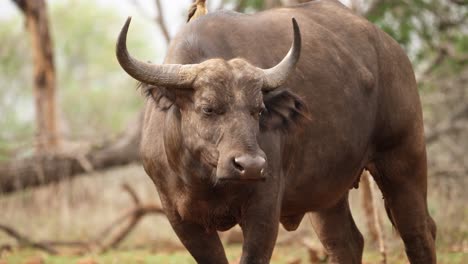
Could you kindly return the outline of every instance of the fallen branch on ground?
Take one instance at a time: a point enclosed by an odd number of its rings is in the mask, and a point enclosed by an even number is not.
[[[58,252],[57,250],[48,245],[44,244],[40,242],[35,242],[28,238],[24,235],[21,234],[17,231],[7,226],[3,225],[0,224],[0,230],[1,230],[11,237],[13,237],[18,243],[18,244],[22,246],[35,248],[46,252],[50,254],[57,254]]]
[[[130,233],[133,230],[143,217],[149,214],[164,214],[163,210],[159,205],[151,204],[145,205],[141,204],[140,200],[135,191],[128,184],[124,184],[123,189],[129,194],[132,199],[134,206],[129,212],[123,215],[120,219],[121,220],[130,218],[126,225],[120,228],[111,239],[106,242],[98,241],[99,247],[99,252],[104,252],[112,248],[116,248]],[[116,221],[103,230],[107,231],[101,234],[106,238],[108,234],[112,233],[112,230],[116,229],[121,221]]]
[[[123,188],[130,196],[134,204],[132,208],[113,221],[99,233],[95,238],[88,241],[44,241],[36,242],[10,227],[4,225],[0,225],[0,229],[9,236],[15,238],[19,245],[22,246],[35,248],[50,254],[59,254],[59,248],[63,247],[71,249],[76,249],[76,254],[82,254],[92,252],[97,252],[102,253],[112,248],[117,248],[120,244],[134,229],[143,217],[152,214],[164,214],[162,208],[156,204],[142,204],[134,189],[127,184],[123,184]]]
[[[52,183],[59,182],[65,179],[69,179],[78,175],[86,175],[85,172],[103,170],[118,166],[126,165],[140,160],[139,147],[141,136],[141,130],[143,114],[141,112],[137,119],[129,125],[122,135],[115,140],[107,143],[102,146],[92,148],[74,153],[69,153],[71,148],[67,146],[61,153],[39,155],[0,163],[0,194],[4,194]]]

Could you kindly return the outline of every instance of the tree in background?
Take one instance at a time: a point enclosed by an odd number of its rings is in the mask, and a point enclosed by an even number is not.
[[[18,6],[25,16],[26,26],[30,36],[34,65],[34,90],[36,118],[36,153],[54,152],[59,148],[61,140],[58,130],[57,119],[56,96],[56,77],[54,64],[53,47],[53,43],[50,35],[46,4],[44,0],[14,0],[14,3]]]
[[[107,6],[98,4],[91,0],[79,1],[66,1],[52,2],[49,6],[49,29],[54,37],[53,55],[55,59],[56,77],[60,87],[57,96],[58,104],[57,108],[60,114],[60,130],[63,136],[62,148],[50,155],[36,156],[31,148],[34,128],[29,124],[33,124],[35,112],[32,102],[34,98],[32,91],[33,77],[30,72],[34,65],[31,61],[32,49],[23,41],[28,35],[19,26],[19,16],[8,18],[0,28],[0,38],[2,42],[0,49],[0,109],[1,113],[0,126],[0,160],[6,161],[0,163],[0,193],[18,190],[28,187],[57,182],[79,173],[122,165],[138,161],[139,131],[139,111],[143,101],[139,93],[135,92],[137,84],[123,73],[115,58],[115,39],[121,27],[122,19],[115,9],[109,10]],[[141,58],[145,54],[157,54],[155,45],[148,36],[154,28],[140,26],[141,30],[130,36],[131,47]],[[135,19],[138,25],[142,20]]]
[[[345,0],[353,10],[372,21],[398,41],[406,50],[415,66],[424,107],[430,168],[430,183],[441,189],[448,185],[457,186],[448,188],[447,195],[463,201],[453,190],[458,188],[464,190],[468,172],[468,70],[467,66],[468,48],[467,2],[456,0]],[[127,81],[118,64],[113,61],[115,39],[123,19],[114,16],[114,9],[98,4],[102,1],[69,1],[51,1],[50,17],[52,21],[50,28],[54,36],[57,77],[60,84],[59,108],[68,129],[63,138],[70,139],[83,139],[90,142],[113,138],[117,131],[121,131],[128,118],[134,115],[140,107],[141,99],[128,90],[133,84]],[[138,159],[138,132],[133,129],[119,141],[108,140],[105,144],[112,147],[101,149],[99,144],[94,144],[90,152],[76,159],[56,159],[41,164],[35,159],[23,159],[0,167],[0,193],[20,190],[25,186],[35,186],[59,181],[73,174],[119,166]],[[0,29],[0,54],[2,58],[0,66],[0,127],[6,128],[0,132],[0,160],[3,156],[9,159],[15,157],[14,152],[2,152],[4,143],[19,142],[25,146],[33,145],[22,141],[32,137],[30,126],[8,126],[16,122],[4,122],[9,119],[18,119],[19,111],[4,111],[6,102],[32,101],[28,95],[30,78],[26,73],[30,66],[26,44],[22,41],[25,37],[16,33],[11,35],[11,28],[16,28],[15,23],[4,23]],[[221,7],[248,13],[279,6],[308,2],[304,0],[222,0],[218,2],[207,0],[211,12]],[[130,36],[143,32],[155,24],[160,27],[162,36],[167,42],[170,38],[162,16],[167,14],[161,7],[162,2],[171,0],[150,0],[156,7],[156,15],[149,14],[143,5],[139,6],[138,0],[130,0],[141,11],[137,17],[146,16],[153,23],[138,27]],[[440,226],[440,232],[451,236],[441,236],[438,242],[445,240],[456,242],[464,240],[463,227],[448,224]],[[128,44],[142,58],[147,58],[156,52],[140,49],[145,45],[153,45],[147,30],[144,42]],[[460,207],[443,206],[443,215],[458,216],[452,212]],[[37,163],[45,167],[43,178],[36,176],[38,169]],[[431,192],[432,197],[439,197],[437,193]],[[139,125],[129,124],[138,130]],[[453,222],[463,223],[464,218]],[[29,1],[11,0],[17,3]],[[21,167],[17,163],[31,165]],[[447,231],[450,227],[457,232]],[[58,169],[50,169],[59,164]],[[429,210],[440,210],[436,207]],[[14,106],[15,110],[22,106]]]
[[[415,66],[425,109],[425,119],[431,171],[443,175],[455,172],[459,175],[466,175],[468,163],[466,152],[468,144],[463,138],[467,136],[468,113],[467,96],[467,75],[468,32],[466,3],[457,1],[419,0],[410,3],[402,0],[389,1],[385,0],[349,0],[350,7],[360,14],[368,18],[395,38],[407,51]],[[59,101],[68,132],[64,138],[76,140],[99,141],[123,129],[126,120],[133,116],[141,103],[140,98],[128,96],[128,87],[132,86],[122,73],[116,62],[112,60],[115,38],[121,23],[121,19],[116,19],[109,10],[104,11],[98,3],[86,0],[87,7],[83,9],[83,2],[64,1],[51,7],[51,15],[57,23],[51,24],[56,43],[55,51],[59,81],[61,85]],[[207,0],[209,10],[215,10],[223,5],[225,9],[252,12],[280,5],[307,2],[303,0],[223,0],[218,7],[216,2]],[[150,17],[153,22],[134,33],[141,32],[153,26],[165,27],[161,15],[165,13],[161,8],[160,0],[151,1],[156,5],[156,16],[149,15],[138,0],[129,0],[142,12],[138,13],[144,17]],[[6,86],[22,82],[23,85],[15,86],[16,90],[26,87],[23,80],[15,76],[18,72],[11,70],[10,77],[0,71],[0,82],[14,78],[10,83],[6,81]],[[17,138],[15,133],[0,130],[0,155],[2,155],[2,146],[4,142],[22,141],[28,137]],[[8,49],[7,45],[17,45],[6,35],[6,42],[0,50]],[[23,59],[11,58],[23,62],[22,68],[30,66]],[[140,50],[141,58],[156,52],[144,52]],[[14,140],[5,140],[2,134],[7,134]],[[132,50],[143,45],[131,43]],[[147,45],[152,45],[152,40],[146,37]],[[15,157],[7,150],[5,157]],[[164,39],[168,37],[161,28]],[[0,120],[0,124],[5,124],[5,120]],[[10,94],[18,91],[6,91]],[[4,102],[0,101],[0,110]]]

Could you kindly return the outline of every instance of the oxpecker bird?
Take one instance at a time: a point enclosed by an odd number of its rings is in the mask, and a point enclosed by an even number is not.
[[[195,19],[208,13],[208,11],[206,7],[206,0],[196,0],[191,6],[188,13],[188,17],[187,22],[189,22]]]

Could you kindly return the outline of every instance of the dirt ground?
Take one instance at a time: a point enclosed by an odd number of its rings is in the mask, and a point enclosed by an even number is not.
[[[71,263],[82,264],[93,264],[97,263],[104,264],[116,264],[120,263],[124,264],[133,263],[142,264],[146,263],[185,264],[196,263],[184,249],[140,249],[112,251],[101,255],[69,256],[65,255],[53,256],[44,253],[31,250],[23,250],[7,253],[0,259],[0,263],[17,264],[37,264],[41,263],[54,264],[67,264]],[[325,259],[319,259],[319,261],[311,262],[308,252],[304,247],[297,245],[295,246],[280,246],[276,248],[271,261],[272,264],[291,264],[326,263]],[[468,253],[438,252],[438,264],[461,264],[468,263]],[[407,263],[406,257],[402,251],[394,250],[388,254],[387,263],[396,264],[403,264]],[[369,264],[380,263],[380,256],[378,252],[374,250],[366,250],[363,259],[363,264]],[[227,255],[231,263],[238,263],[239,257],[241,253],[241,245],[227,247]]]
[[[0,224],[11,226],[35,241],[48,240],[88,240],[132,206],[131,199],[121,186],[126,183],[132,186],[144,202],[158,203],[157,193],[152,183],[138,164],[101,173],[81,177],[58,184],[6,196],[0,196]],[[0,264],[29,263],[155,263],[194,263],[190,256],[183,248],[163,215],[152,215],[144,218],[118,249],[104,254],[96,255],[77,256],[66,252],[57,256],[53,256],[35,250],[16,247],[16,240],[0,232],[0,248],[13,246],[12,251],[6,250],[0,251]],[[429,209],[438,225],[437,243],[439,263],[468,263],[468,208],[466,204],[468,195],[462,186],[467,186],[467,179],[455,179],[451,182],[430,178],[429,199]],[[308,251],[301,241],[305,240],[320,249],[320,245],[311,228],[309,221],[305,218],[299,229],[291,233],[281,230],[273,257],[271,263],[310,263]],[[379,209],[384,222],[384,228],[389,258],[388,263],[407,263],[401,241],[387,219],[382,204]],[[352,190],[350,200],[354,218],[365,239],[367,235],[357,190]],[[376,246],[367,239],[364,258],[364,263],[379,263],[380,257]],[[241,249],[240,245],[228,245],[227,254],[233,262],[240,256]]]

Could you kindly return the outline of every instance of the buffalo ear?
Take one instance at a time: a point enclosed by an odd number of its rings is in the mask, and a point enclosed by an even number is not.
[[[179,106],[188,98],[192,95],[192,90],[190,89],[179,90],[169,89],[165,87],[145,84],[142,84],[138,86],[147,97],[154,101],[156,108],[165,111],[169,110],[174,104]]]
[[[260,128],[262,131],[271,130],[280,130],[283,132],[288,132],[294,129],[302,127],[304,123],[310,120],[309,112],[305,103],[300,97],[288,90],[281,89],[283,90],[275,90],[264,94],[264,103],[266,108],[261,117],[260,124]]]
[[[166,111],[175,103],[176,99],[174,91],[171,91],[171,90],[164,87],[151,85],[143,83],[140,82],[136,88],[141,89],[142,94],[143,94],[149,99],[154,101],[156,108],[161,110]]]

